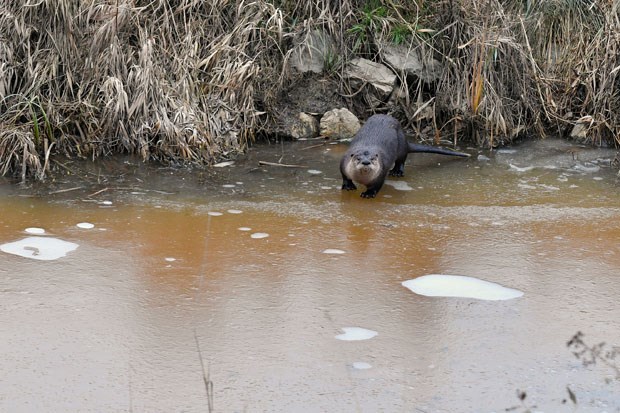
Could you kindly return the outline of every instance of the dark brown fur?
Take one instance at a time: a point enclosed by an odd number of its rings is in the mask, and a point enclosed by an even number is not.
[[[383,185],[388,174],[395,176],[404,176],[404,166],[408,153],[417,152],[435,153],[453,156],[470,157],[465,153],[424,145],[414,144],[407,142],[402,127],[396,119],[388,115],[373,115],[366,122],[353,139],[348,150],[343,157],[340,164],[340,169],[343,179],[342,190],[356,190],[355,181],[367,187],[360,195],[365,198],[374,198]]]

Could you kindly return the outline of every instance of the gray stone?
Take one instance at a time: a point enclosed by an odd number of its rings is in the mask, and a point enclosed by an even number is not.
[[[384,61],[390,65],[395,71],[404,73],[408,75],[415,75],[425,82],[431,82],[439,80],[442,74],[443,68],[439,61],[429,56],[423,56],[420,49],[412,49],[404,45],[386,44],[381,45],[381,55]]]
[[[361,58],[351,60],[344,75],[348,78],[353,80],[358,85],[355,87],[360,87],[365,83],[371,84],[377,93],[379,99],[386,100],[392,92],[396,83],[396,76],[386,65]]]
[[[336,50],[334,42],[330,35],[320,30],[312,30],[300,44],[295,47],[291,54],[289,61],[289,65],[296,70],[302,73],[312,72],[317,73],[322,73],[327,63],[336,57]]]
[[[307,139],[314,138],[319,136],[319,122],[316,117],[303,112],[298,114],[298,121],[294,123],[291,129],[291,136],[295,139]]]
[[[576,121],[575,125],[571,131],[570,136],[575,139],[586,139],[589,130],[593,122],[593,118],[590,116],[585,116]]]
[[[348,139],[353,137],[360,127],[360,123],[356,116],[347,109],[345,107],[340,109],[334,109],[325,113],[321,119],[320,124],[320,131],[321,135],[335,139]]]

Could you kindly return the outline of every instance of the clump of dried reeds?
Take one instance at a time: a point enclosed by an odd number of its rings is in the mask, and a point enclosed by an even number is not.
[[[0,125],[0,173],[17,172],[42,177],[44,164],[46,152],[54,143],[56,151],[93,157],[116,152],[136,153],[147,159],[209,163],[218,158],[242,151],[257,123],[255,91],[275,83],[266,75],[270,53],[277,49],[282,38],[282,16],[272,4],[264,1],[246,2],[182,0],[178,1],[84,1],[71,0],[33,2],[25,1],[4,2],[0,9]]]
[[[511,141],[521,134],[566,133],[597,144],[620,137],[618,82],[620,27],[616,2],[587,2],[580,0],[555,0],[544,2],[508,2],[496,0],[441,0],[434,2],[366,0],[260,0],[250,1],[155,0],[19,1],[0,4],[0,173],[43,178],[50,154],[57,152],[88,157],[124,152],[162,161],[208,163],[241,152],[277,106],[278,96],[289,80],[286,61],[295,42],[318,28],[332,36],[339,54],[325,64],[344,87],[341,69],[352,56],[381,60],[380,45],[386,41],[404,45],[442,63],[441,78],[431,84],[402,75],[400,81],[406,98],[399,102],[410,125],[419,108],[430,107],[436,137],[470,138],[482,146],[494,146]]]
[[[437,39],[436,43],[440,48],[446,68],[436,90],[437,99],[436,108],[439,118],[439,125],[445,135],[462,130],[479,145],[490,147],[511,141],[527,130],[543,133],[543,124],[547,117],[540,89],[541,74],[532,57],[529,45],[522,34],[522,26],[519,17],[505,10],[503,3],[496,0],[475,1],[463,0],[459,2],[442,3],[442,24],[446,29],[441,39]]]
[[[526,10],[529,24],[527,31],[534,44],[535,55],[546,76],[551,79],[548,100],[549,112],[553,113],[561,129],[565,129],[574,138],[596,145],[612,142],[620,143],[620,94],[618,72],[620,65],[620,22],[617,2],[589,2],[581,0],[557,0],[550,2],[533,3],[530,9]]]

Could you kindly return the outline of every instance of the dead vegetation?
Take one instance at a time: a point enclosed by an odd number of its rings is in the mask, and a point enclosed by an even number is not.
[[[169,163],[190,162],[209,164],[242,152],[250,140],[266,126],[280,94],[292,79],[286,65],[293,45],[316,28],[331,34],[338,51],[325,62],[326,72],[340,83],[343,95],[347,93],[345,81],[339,76],[344,63],[356,55],[379,61],[382,41],[403,44],[442,63],[441,80],[430,84],[411,77],[399,77],[405,96],[397,101],[405,122],[414,123],[419,107],[431,108],[431,123],[437,138],[470,139],[482,146],[496,146],[527,133],[543,137],[545,133],[568,135],[595,144],[620,140],[618,83],[620,23],[615,2],[553,0],[544,2],[501,2],[497,0],[441,0],[437,2],[386,0],[256,0],[252,1],[140,0],[22,0],[0,4],[0,174],[43,179],[51,155],[58,153],[91,158],[122,152]]]

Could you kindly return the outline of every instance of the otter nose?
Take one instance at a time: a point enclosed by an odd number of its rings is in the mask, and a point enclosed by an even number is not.
[[[367,160],[363,160],[361,163],[362,165],[367,166],[371,164],[371,162],[370,161],[366,159]]]

